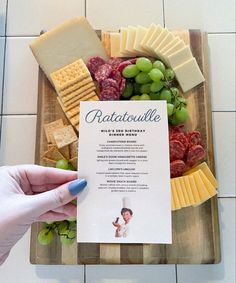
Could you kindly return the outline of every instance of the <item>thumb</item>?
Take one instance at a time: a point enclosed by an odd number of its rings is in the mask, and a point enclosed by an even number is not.
[[[72,182],[66,183],[52,190],[36,195],[34,195],[34,210],[37,214],[37,216],[39,216],[44,213],[48,211],[64,205],[72,201],[78,193],[82,191],[86,186],[88,182],[84,179],[79,179]]]

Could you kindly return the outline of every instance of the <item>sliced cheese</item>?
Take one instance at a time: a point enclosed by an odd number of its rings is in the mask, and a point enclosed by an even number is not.
[[[193,56],[190,47],[187,45],[181,49],[180,50],[175,52],[168,56],[166,56],[168,62],[172,69],[173,68],[174,68],[193,58]]]
[[[110,39],[111,53],[111,57],[119,57],[121,56],[120,51],[120,33],[110,33]]]
[[[132,56],[132,53],[127,52],[126,49],[126,45],[128,34],[128,28],[126,28],[122,27],[120,30],[120,52],[122,56],[120,57],[128,57]]]
[[[133,48],[135,52],[136,50],[137,54],[147,56],[150,54],[141,46],[141,43],[145,36],[148,30],[147,28],[140,26],[137,27],[136,36],[134,41],[134,45]]]
[[[200,205],[202,202],[197,188],[194,178],[194,176],[190,175],[188,177],[189,182],[193,195],[195,203],[194,207],[195,206]]]
[[[147,49],[146,48],[146,42],[148,42],[148,41],[152,35],[154,31],[158,26],[156,24],[152,23],[148,28],[146,33],[140,44],[142,48],[146,50],[146,51],[150,51]]]
[[[203,170],[197,170],[199,171],[195,171],[199,173],[199,175],[201,178],[208,192],[211,196],[213,196],[217,194],[217,192],[213,185],[211,183],[207,178],[205,174],[201,171]]]
[[[174,198],[172,193],[171,196],[171,210],[174,210],[172,211],[176,210],[175,206],[176,208],[175,203]]]
[[[218,182],[212,173],[206,162],[204,162],[200,164],[191,169],[184,173],[184,175],[188,175],[200,169],[201,169],[208,179],[212,184],[214,188],[218,188]]]
[[[195,183],[200,196],[201,202],[203,202],[209,199],[210,197],[211,199],[211,193],[210,195],[202,180],[200,175],[199,175],[198,171],[197,171],[192,174],[192,175],[194,178]]]
[[[175,185],[176,190],[181,206],[182,207],[186,207],[188,206],[185,200],[182,188],[181,187],[179,182],[175,180],[178,178],[174,178],[173,180]]]
[[[183,194],[186,205],[186,206],[190,206],[191,205],[188,194],[186,189],[185,184],[182,177],[177,177],[179,178],[175,178],[175,182],[177,183],[181,190]]]
[[[144,49],[148,51],[149,52],[151,56],[156,56],[156,55],[152,48],[151,47],[152,44],[158,36],[159,36],[163,29],[160,25],[159,25],[155,27],[152,33],[148,38],[146,42],[145,41],[143,45],[142,45]]]
[[[104,48],[101,42],[96,34],[94,30],[90,25],[88,21],[83,17],[78,17],[65,22],[57,27],[41,35],[30,44],[30,47],[37,61],[42,69],[50,80],[50,74],[75,61],[81,58],[86,63],[90,57],[95,56],[101,56],[103,59],[108,60],[108,57]]]
[[[199,84],[205,81],[205,80],[197,63],[195,58],[193,58],[189,60],[178,66],[174,68],[173,69],[175,73],[176,78],[178,81],[184,93],[185,92],[186,92]]]
[[[185,187],[187,191],[189,199],[191,205],[195,205],[195,200],[192,188],[190,184],[189,177],[190,176],[184,176],[182,177],[181,177],[185,185]]]
[[[125,52],[126,52],[130,53],[135,54],[134,47],[134,43],[136,35],[137,28],[133,26],[128,26],[127,39],[126,43]]]
[[[172,178],[171,180],[171,190],[175,204],[175,210],[177,210],[181,208],[182,208],[179,198],[177,193],[175,184]]]
[[[160,33],[154,40],[151,45],[150,48],[152,51],[153,52],[157,55],[158,49],[159,47],[165,39],[170,33],[168,30],[169,29],[164,28]],[[157,53],[156,51],[157,49]]]
[[[178,41],[168,49],[164,52],[162,54],[163,57],[165,57],[172,54],[173,53],[179,50],[185,46],[185,44],[183,40],[181,38],[180,41]]]
[[[166,52],[166,51],[172,47],[177,43],[180,41],[181,41],[179,37],[177,35],[176,37],[162,48],[160,48],[159,52],[162,54]]]

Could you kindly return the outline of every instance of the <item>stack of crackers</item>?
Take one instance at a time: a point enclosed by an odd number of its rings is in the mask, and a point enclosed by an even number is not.
[[[64,159],[69,161],[70,164],[77,170],[78,152],[78,138],[72,126],[64,124],[62,119],[60,119],[44,125],[44,128],[48,145],[47,151],[42,155],[42,160],[45,166],[55,167],[58,160]]]
[[[51,79],[58,95],[58,101],[61,107],[67,118],[70,122],[78,131],[79,125],[80,101],[84,101],[88,100],[91,101],[95,101],[99,100],[99,99],[95,91],[96,88],[90,73],[82,59],[80,59],[50,74]]]

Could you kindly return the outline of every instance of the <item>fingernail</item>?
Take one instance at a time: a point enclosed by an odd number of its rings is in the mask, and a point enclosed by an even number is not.
[[[84,179],[79,179],[75,181],[73,181],[73,182],[69,184],[68,189],[69,190],[71,194],[75,196],[76,195],[81,191],[87,186],[87,181]]]

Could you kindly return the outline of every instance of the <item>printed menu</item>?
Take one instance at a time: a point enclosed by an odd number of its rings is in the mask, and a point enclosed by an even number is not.
[[[80,108],[80,116],[78,170],[80,178],[86,178],[88,185],[79,195],[77,202],[78,206],[77,213],[77,241],[91,243],[163,243],[170,244],[172,240],[171,221],[171,206],[168,129],[167,108],[166,101],[113,101],[85,102],[81,101]]]

